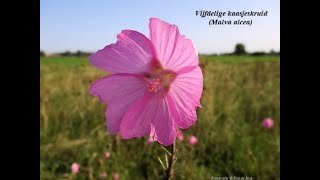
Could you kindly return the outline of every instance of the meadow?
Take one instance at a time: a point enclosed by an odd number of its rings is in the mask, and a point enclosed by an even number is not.
[[[200,63],[204,77],[204,90],[201,100],[202,108],[197,111],[198,119],[195,125],[188,129],[182,131],[184,135],[184,141],[176,141],[178,158],[175,165],[175,179],[184,179],[209,180],[213,177],[249,177],[260,180],[280,179],[280,56],[200,56]],[[106,105],[100,103],[96,97],[91,96],[88,92],[89,85],[98,78],[108,74],[89,65],[86,57],[81,58],[75,57],[58,57],[56,58],[40,58],[40,179],[44,180],[51,179],[102,179],[99,173],[104,172],[108,173],[106,179],[112,179],[112,174],[116,172],[119,174],[119,179],[139,180],[144,179],[162,179],[164,174],[157,157],[162,157],[166,154],[157,142],[147,144],[148,137],[123,141],[118,135],[111,136],[107,133],[104,116]],[[262,120],[269,117],[274,120],[274,127],[270,129],[263,128]],[[73,162],[80,164],[80,172],[72,175],[70,168]],[[198,142],[195,146],[188,143],[188,139],[192,134],[198,138]],[[103,154],[107,151],[111,153],[110,157],[106,159]]]

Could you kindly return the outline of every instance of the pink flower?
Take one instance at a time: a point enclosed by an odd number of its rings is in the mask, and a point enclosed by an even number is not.
[[[184,136],[182,132],[183,131],[178,130],[177,134],[177,138],[181,141],[185,140],[184,139]]]
[[[78,173],[80,168],[79,164],[75,163],[74,162],[71,166],[71,169],[72,173]]]
[[[198,139],[194,136],[191,136],[189,139],[189,143],[192,145],[194,145],[198,143]]]
[[[119,174],[117,173],[113,173],[113,180],[118,180],[119,178]]]
[[[273,120],[271,118],[267,118],[263,120],[262,124],[264,128],[269,129],[273,127]]]
[[[131,30],[123,30],[117,37],[117,43],[109,45],[93,54],[89,57],[89,61],[96,67],[111,73],[111,75],[102,78],[94,82],[88,91],[93,95],[98,97],[103,102],[108,104],[106,112],[106,118],[108,130],[110,134],[114,134],[119,133],[123,139],[129,139],[149,135],[158,142],[164,145],[169,145],[173,143],[177,135],[178,128],[187,129],[197,121],[196,110],[200,106],[200,100],[203,88],[203,81],[202,72],[198,64],[198,56],[191,40],[180,34],[177,26],[165,22],[155,18],[150,18],[149,28],[150,32],[150,39],[138,32]]]
[[[101,172],[100,174],[100,178],[106,178],[107,177],[107,173],[105,172]]]
[[[111,153],[107,151],[104,153],[104,158],[107,159],[111,156]]]

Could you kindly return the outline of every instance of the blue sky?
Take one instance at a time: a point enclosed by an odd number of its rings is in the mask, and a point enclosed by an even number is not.
[[[194,42],[195,46],[199,53],[220,53],[233,51],[235,44],[240,42],[245,44],[247,51],[251,52],[256,51],[261,51],[280,50],[280,4],[279,0],[203,0],[199,1],[193,0],[188,1],[178,0],[173,1],[165,0],[159,1],[153,0],[140,0],[136,1],[130,0],[121,0],[123,1],[109,0],[40,0],[40,49],[50,53],[65,51],[67,50],[72,51],[80,50],[93,52],[111,43],[116,42],[116,35],[124,29],[129,29],[136,30],[145,34],[148,38],[149,34],[148,25],[150,17],[156,17],[178,26],[181,34],[185,35]],[[215,17],[202,18],[194,13],[199,10],[218,11],[268,11],[268,16],[256,17],[224,17],[223,20],[234,20],[238,19],[243,20],[252,19],[254,23],[250,26],[244,25],[235,26],[225,25],[208,26],[209,19],[219,19]]]

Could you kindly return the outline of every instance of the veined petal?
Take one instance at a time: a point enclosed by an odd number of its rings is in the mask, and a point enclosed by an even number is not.
[[[130,30],[123,30],[117,37],[117,43],[109,45],[93,54],[89,57],[89,61],[95,66],[100,69],[113,73],[137,73],[146,72],[148,68],[148,65],[151,60],[155,58],[155,52],[154,47],[150,40],[142,34],[136,31]]]
[[[163,96],[162,93],[152,94],[149,93],[137,101],[130,107],[128,111],[123,118],[120,127],[120,133],[123,139],[130,139],[136,137],[140,137],[148,134],[152,137],[156,137],[155,139],[160,143],[164,145],[169,145],[173,143],[176,137],[177,132],[177,128],[175,124],[174,119],[177,115],[172,114],[169,108],[167,101]]]
[[[94,82],[89,89],[89,92],[93,95],[98,97],[103,102],[107,103],[108,105],[106,112],[106,120],[109,133],[112,134],[119,132],[119,128],[121,120],[125,113],[134,101],[136,101],[139,97],[143,97],[146,92],[146,84],[135,75],[129,74],[113,74],[102,78]]]
[[[196,68],[189,72],[181,74],[179,74],[171,85],[167,97],[169,103],[173,105],[174,108],[177,112],[178,118],[174,119],[178,127],[185,129],[189,127],[194,124],[197,119],[196,111],[197,107],[201,107],[200,103],[200,99],[202,94],[203,88],[203,80],[202,73],[200,67],[196,67]]]
[[[155,132],[157,139],[157,141],[163,145],[167,146],[172,144],[176,138],[178,128],[175,122],[178,117],[176,111],[173,111],[170,107],[166,98],[162,98],[159,105],[157,113],[154,118],[152,122],[152,123],[155,128]]]
[[[150,133],[150,123],[156,111],[157,103],[156,99],[149,93],[147,93],[141,98],[136,101],[128,110],[125,114],[122,120],[120,127],[120,134],[122,138],[126,139],[130,139],[136,137],[141,137],[149,133]]]
[[[150,18],[149,28],[150,32],[150,37],[153,44],[155,48],[158,59],[164,68],[170,70],[174,71],[178,71],[183,68],[190,66],[198,66],[198,55],[195,49],[191,40],[184,37],[186,36],[180,35],[178,27],[174,25],[165,22],[156,18]]]

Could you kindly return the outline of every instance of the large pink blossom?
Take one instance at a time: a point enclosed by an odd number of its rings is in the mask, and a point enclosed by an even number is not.
[[[197,119],[196,112],[197,107],[200,107],[200,100],[203,88],[203,81],[202,72],[199,66],[198,56],[191,40],[180,34],[177,26],[165,22],[156,18],[150,18],[149,28],[150,32],[150,39],[137,31],[129,30],[123,30],[117,37],[117,43],[109,45],[93,54],[89,58],[90,62],[95,66],[100,69],[110,72],[112,74],[96,81],[92,84],[89,90],[92,95],[99,97],[100,100],[108,105],[106,112],[106,117],[107,127],[110,134],[120,133],[122,138],[127,139],[148,135],[163,145],[169,145],[173,143],[177,135],[178,128],[186,129],[195,123]]]

